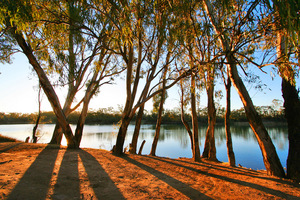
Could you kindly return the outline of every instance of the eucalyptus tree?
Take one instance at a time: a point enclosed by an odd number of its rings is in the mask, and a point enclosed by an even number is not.
[[[256,137],[262,152],[264,163],[268,174],[282,177],[286,176],[271,139],[265,127],[262,122],[261,118],[256,111],[248,92],[238,73],[237,66],[241,61],[239,57],[245,55],[245,50],[250,50],[254,48],[252,44],[257,41],[257,39],[261,37],[256,31],[258,22],[255,20],[261,21],[260,16],[255,14],[254,10],[258,7],[259,1],[251,2],[236,1],[230,2],[229,6],[223,6],[218,2],[204,1],[203,6],[208,16],[222,46],[223,52],[228,64],[227,65],[230,78],[240,97],[244,106],[249,123]]]
[[[162,46],[165,42],[163,29],[165,30],[164,20],[168,17],[162,11],[167,12],[170,7],[169,3],[166,0],[156,5],[155,1],[135,1],[131,2],[123,1],[118,1],[114,2],[110,2],[115,11],[111,18],[117,31],[114,32],[115,44],[116,42],[115,48],[111,50],[122,59],[124,64],[126,67],[126,100],[122,115],[119,131],[117,137],[116,144],[113,149],[113,153],[117,155],[123,155],[123,148],[128,126],[134,115],[137,109],[154,96],[162,91],[163,89],[155,90],[160,84],[161,80],[157,78],[163,71],[163,70],[168,63],[160,64],[160,60],[162,52],[171,52],[173,48],[170,50],[166,48],[162,51]],[[189,71],[178,77],[172,76],[172,70],[169,70],[166,79],[168,84],[166,85],[165,90],[176,84],[180,79],[182,77],[187,75]],[[145,61],[150,52],[155,54],[154,63],[146,63]],[[145,76],[145,81],[143,85],[140,84],[140,80]]]
[[[231,127],[230,119],[231,113],[231,81],[229,77],[228,70],[226,73],[222,67],[221,69],[222,77],[224,84],[226,92],[226,107],[224,119],[225,126],[226,140],[227,152],[229,164],[231,166],[236,166],[235,158],[235,154],[234,154],[232,142]],[[226,77],[225,72],[227,75]]]
[[[220,57],[218,50],[218,45],[216,40],[214,36],[214,32],[209,22],[207,17],[201,8],[201,4],[197,3],[198,2],[188,1],[189,9],[187,9],[185,13],[186,33],[186,37],[183,44],[186,50],[189,61],[191,64],[197,66],[201,82],[205,85],[207,93],[208,101],[208,127],[206,137],[204,150],[203,157],[207,157],[212,160],[216,160],[216,152],[214,134],[214,128],[216,120],[216,111],[214,103],[214,82],[216,70],[217,63],[217,58]],[[197,114],[194,114],[194,125],[197,127],[195,120]],[[192,94],[191,98],[192,105],[195,98]],[[193,80],[196,77],[191,77],[192,81],[191,85],[194,85]],[[192,113],[195,112],[193,107],[191,104]]]
[[[104,46],[108,46],[110,40],[105,37],[109,32],[107,24],[109,22],[99,15],[95,15],[94,9],[87,9],[91,6],[81,1],[72,1],[64,3],[57,1],[40,1],[24,5],[35,13],[26,22],[29,26],[18,30],[17,22],[11,23],[7,20],[5,25],[11,35],[17,42],[38,74],[40,82],[50,102],[57,117],[58,124],[63,130],[70,148],[79,148],[81,139],[83,126],[88,108],[89,101],[103,83],[110,83],[110,77],[118,73],[116,66],[108,63],[112,55],[108,51]],[[66,80],[68,87],[68,93],[66,98],[64,107],[61,108],[59,100],[51,83],[45,72],[46,69],[48,73],[59,73],[59,79],[62,84]],[[69,113],[79,107],[83,101],[82,110],[74,136],[67,120]],[[86,85],[87,83],[87,88],[81,100],[78,104],[71,108],[73,102],[78,91]],[[95,17],[100,21],[94,21]],[[59,139],[55,141],[60,143]]]
[[[153,140],[152,145],[150,152],[150,155],[155,156],[156,156],[156,151],[157,145],[159,138],[163,112],[164,106],[165,101],[167,97],[167,93],[165,88],[166,86],[166,77],[168,69],[168,67],[165,67],[163,71],[161,87],[157,88],[162,90],[161,93],[158,94],[153,97],[154,101],[153,110],[156,110],[157,114],[157,120],[156,124],[155,133]]]
[[[6,61],[10,61],[10,57],[16,51],[24,53],[30,63],[37,74],[41,85],[47,97],[60,124],[64,131],[68,143],[68,147],[73,148],[77,146],[76,142],[69,124],[64,114],[57,96],[52,85],[49,80],[43,68],[42,62],[39,59],[40,52],[47,47],[47,43],[42,40],[37,40],[36,37],[43,37],[43,35],[38,33],[43,27],[44,23],[38,23],[38,19],[40,19],[43,12],[38,12],[37,8],[31,4],[33,2],[27,1],[26,2],[20,1],[2,1],[0,4],[1,34],[4,42],[3,44],[8,47],[8,50],[13,50],[8,53],[1,53],[2,58]],[[4,51],[3,47],[2,45],[1,52]]]
[[[188,95],[188,92],[189,84],[187,84],[187,78],[183,79],[181,79],[179,83],[180,93],[180,107],[181,121],[183,124],[189,136],[191,144],[191,149],[193,152],[193,134],[191,130],[190,126],[185,116],[185,111],[189,101],[190,101],[190,95]]]
[[[82,105],[80,118],[79,119],[75,133],[77,139],[79,142],[82,134],[83,126],[88,109],[89,102],[99,89],[104,83],[110,83],[113,78],[112,76],[116,75],[123,69],[118,70],[115,61],[118,59],[111,59],[115,56],[106,48],[110,45],[111,41],[108,34],[111,34],[110,22],[107,17],[100,10],[106,5],[91,1],[87,5],[87,2],[71,1],[68,3],[67,12],[56,13],[50,12],[55,18],[59,14],[58,23],[66,23],[68,26],[68,35],[67,51],[63,48],[58,51],[56,63],[60,61],[63,69],[60,73],[60,79],[63,84],[67,85],[68,90],[63,109],[65,116],[68,117],[70,113],[77,109],[81,105]],[[53,136],[50,143],[60,144],[62,136],[62,131],[59,125],[57,124],[54,131]],[[86,84],[86,89],[83,95],[77,94]],[[77,104],[73,105],[78,98],[81,98]],[[56,6],[61,7],[62,4]],[[51,23],[57,24],[52,21]],[[58,10],[64,10],[60,8]]]
[[[299,41],[300,29],[299,2],[292,0],[279,1],[275,0],[267,3],[266,7],[270,8],[271,15],[274,23],[265,25],[267,26],[265,33],[267,43],[269,47],[276,47],[277,55],[275,62],[278,72],[282,79],[282,95],[284,99],[285,116],[287,120],[288,126],[289,152],[287,162],[287,177],[295,180],[299,182],[300,180],[300,156],[299,158],[300,150],[300,103],[299,90],[297,90],[295,78],[299,76],[300,62],[299,64],[300,46]]]

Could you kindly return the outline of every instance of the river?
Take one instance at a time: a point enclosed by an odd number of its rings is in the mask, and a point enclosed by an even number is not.
[[[265,169],[260,149],[253,133],[249,126],[236,125],[231,128],[232,133],[233,147],[236,158],[236,163],[248,168],[256,169]],[[158,156],[173,158],[184,157],[191,158],[192,156],[190,140],[186,131],[182,125],[162,125],[158,144],[156,154]],[[118,125],[85,125],[82,141],[80,147],[87,147],[91,148],[111,150],[116,141],[118,129]],[[288,145],[287,126],[267,126],[268,131],[276,148],[279,157],[283,166],[286,167],[286,162],[288,151]],[[0,125],[0,134],[25,141],[26,137],[31,136],[34,124],[17,124],[15,125]],[[215,135],[217,154],[217,159],[224,162],[228,162],[226,144],[226,138],[224,126],[216,126]],[[142,154],[148,154],[150,153],[152,141],[155,133],[155,125],[142,125],[138,143],[138,149],[140,146],[142,141],[146,139],[146,141]],[[39,125],[38,134],[39,138],[38,143],[49,143],[55,124],[43,124]],[[200,126],[199,130],[200,146],[200,151],[203,152],[206,130],[206,126]],[[124,146],[128,148],[134,129],[134,125],[130,125],[128,131]],[[65,139],[63,139],[62,144],[66,145]],[[74,130],[76,126],[71,125],[72,129]]]

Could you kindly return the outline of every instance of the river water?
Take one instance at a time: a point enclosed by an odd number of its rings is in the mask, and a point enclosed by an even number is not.
[[[248,168],[256,169],[265,169],[260,149],[253,133],[249,126],[236,125],[231,128],[232,133],[233,147],[236,158],[236,163]],[[158,156],[173,158],[184,157],[191,158],[192,156],[190,141],[188,134],[182,125],[162,125],[158,144],[156,154]],[[87,147],[91,148],[111,150],[116,141],[118,129],[118,125],[85,125],[82,141],[80,147]],[[269,126],[267,129],[276,148],[279,157],[283,166],[286,167],[286,162],[288,151],[287,126]],[[26,137],[31,136],[34,124],[23,124],[21,125],[0,125],[0,134],[12,137],[20,140],[25,141]],[[226,143],[226,138],[224,126],[216,126],[215,135],[217,154],[217,159],[224,162],[228,162]],[[142,125],[138,142],[138,149],[144,139],[146,142],[142,154],[148,154],[150,153],[152,141],[155,133],[155,125]],[[44,124],[39,126],[38,133],[39,138],[38,143],[47,143],[50,141],[55,124]],[[199,126],[200,149],[201,153],[203,152],[206,130],[206,126]],[[128,148],[134,129],[134,125],[130,125],[128,131],[124,146]],[[62,144],[66,145],[65,139],[63,139]],[[74,130],[76,126],[71,125],[72,129]]]

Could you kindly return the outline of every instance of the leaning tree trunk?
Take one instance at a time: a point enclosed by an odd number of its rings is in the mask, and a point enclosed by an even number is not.
[[[225,125],[226,139],[227,149],[228,159],[230,166],[235,166],[235,157],[232,144],[232,140],[230,127],[230,123],[231,105],[231,81],[229,77],[228,76],[227,83],[226,85],[225,83],[226,93],[226,104],[225,121]]]
[[[196,93],[195,80],[195,76],[193,73],[191,76],[191,104],[192,120],[193,138],[193,157],[194,161],[198,162],[201,161],[199,144],[198,133],[198,123],[196,107],[196,96],[195,91]]]
[[[36,72],[38,76],[41,86],[43,89],[50,103],[57,118],[58,122],[63,129],[67,142],[68,148],[76,148],[77,144],[72,132],[72,130],[62,110],[60,103],[56,94],[51,84],[44,71],[36,59],[36,58],[33,54],[32,50],[23,37],[23,35],[17,32],[16,28],[9,25],[8,25],[14,38],[15,38],[18,44],[21,48],[28,59],[30,63]]]
[[[229,63],[230,63],[228,67],[230,78],[240,97],[242,101],[250,126],[254,133],[256,137],[261,150],[265,166],[268,174],[280,177],[285,177],[285,173],[281,164],[275,148],[271,139],[263,123],[261,118],[258,114],[255,109],[252,101],[240,77],[239,77],[235,62],[233,55],[227,55],[227,59]]]
[[[262,153],[265,166],[268,174],[273,175],[280,177],[284,177],[285,175],[283,168],[281,164],[275,148],[272,141],[265,128],[260,117],[256,111],[254,107],[253,103],[245,86],[239,76],[234,57],[230,43],[232,39],[225,35],[222,29],[219,25],[219,21],[215,17],[213,8],[211,2],[207,0],[205,0],[204,7],[211,20],[213,27],[217,34],[221,36],[219,39],[222,45],[223,50],[226,54],[226,58],[228,62],[228,69],[230,78],[240,97],[244,106],[247,117],[250,125],[256,137],[260,147]]]
[[[140,131],[140,128],[141,124],[144,111],[144,103],[139,109],[139,111],[137,115],[136,120],[135,126],[134,133],[132,137],[132,139],[129,150],[129,153],[134,154],[136,154],[137,148],[137,144]]]

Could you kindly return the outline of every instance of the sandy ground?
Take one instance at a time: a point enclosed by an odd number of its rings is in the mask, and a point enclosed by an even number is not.
[[[239,167],[233,168],[224,163],[211,162],[204,160],[198,164],[188,159],[173,159],[147,156],[129,155],[122,157],[116,157],[107,151],[94,149],[68,150],[63,147],[52,146],[44,144],[32,144],[9,142],[0,144],[0,199],[58,199],[62,200],[79,199],[258,199],[300,199],[300,185],[287,180],[269,176],[263,171],[256,171]]]

